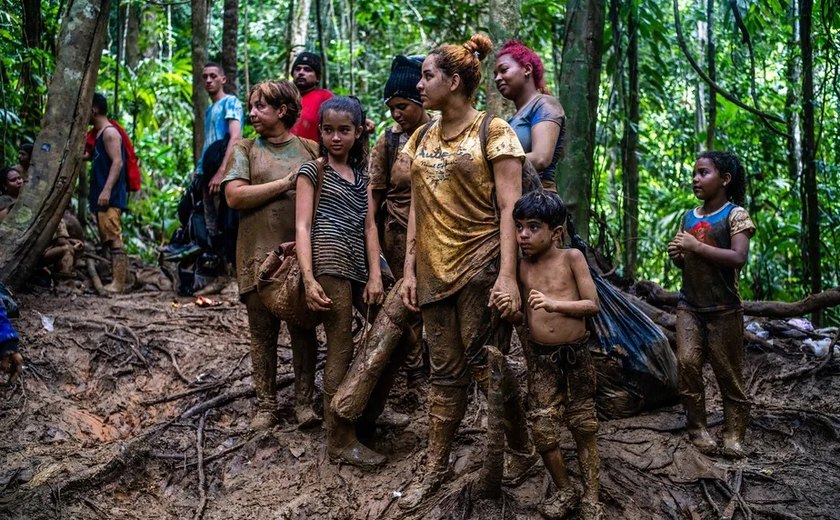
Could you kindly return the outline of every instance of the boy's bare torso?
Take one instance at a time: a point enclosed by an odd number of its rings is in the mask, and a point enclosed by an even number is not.
[[[534,309],[529,301],[532,290],[541,292],[547,299],[562,302],[573,302],[581,300],[581,296],[576,275],[573,269],[573,263],[581,260],[574,257],[582,254],[576,249],[553,249],[534,259],[527,257],[520,260],[520,283],[522,287],[523,306],[531,340],[545,344],[561,344],[574,342],[584,336],[586,331],[585,319],[560,312],[552,312],[542,309]]]

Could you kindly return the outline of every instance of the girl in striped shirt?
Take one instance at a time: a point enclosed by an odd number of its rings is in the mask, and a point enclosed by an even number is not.
[[[305,289],[307,306],[311,311],[322,312],[327,341],[327,355],[323,383],[324,416],[327,435],[328,453],[331,459],[360,466],[376,466],[384,463],[385,457],[364,446],[357,438],[355,424],[340,417],[331,411],[330,403],[353,358],[352,313],[354,305],[363,315],[370,316],[367,306],[382,304],[384,296],[379,260],[380,249],[366,170],[366,153],[363,146],[364,118],[359,101],[348,97],[334,97],[323,103],[319,115],[321,158],[301,165],[298,173],[296,207],[296,248]],[[319,168],[324,172],[318,196]]]

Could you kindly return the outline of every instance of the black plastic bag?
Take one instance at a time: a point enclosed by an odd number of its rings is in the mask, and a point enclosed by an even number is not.
[[[600,415],[607,418],[617,418],[633,416],[642,411],[678,402],[677,385],[677,362],[667,338],[655,324],[610,283],[593,271],[593,276],[600,303],[600,312],[592,319],[600,349],[592,353],[598,380],[596,403]]]

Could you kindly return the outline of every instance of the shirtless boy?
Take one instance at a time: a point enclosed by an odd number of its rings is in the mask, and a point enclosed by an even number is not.
[[[539,511],[548,519],[564,518],[576,507],[579,499],[575,488],[570,482],[560,448],[558,427],[563,421],[568,426],[576,443],[579,463],[584,483],[584,494],[580,506],[580,519],[602,519],[604,514],[599,501],[599,472],[600,460],[595,437],[598,427],[594,401],[596,378],[588,347],[595,339],[586,327],[586,318],[595,315],[599,310],[597,293],[584,256],[579,250],[562,248],[568,211],[556,193],[536,190],[520,198],[514,207],[513,216],[516,222],[517,240],[523,255],[519,265],[519,282],[522,295],[528,295],[521,311],[514,313],[514,322],[525,324],[522,340],[528,368],[529,417],[534,443],[559,491],[540,505]],[[505,315],[509,309],[510,300],[507,294],[494,293],[490,299]]]

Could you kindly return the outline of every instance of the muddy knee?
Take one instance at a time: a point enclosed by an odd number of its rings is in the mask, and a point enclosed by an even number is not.
[[[590,399],[585,402],[573,407],[568,408],[566,414],[566,419],[570,430],[574,436],[594,435],[599,429],[594,400]]]
[[[528,414],[528,418],[531,425],[531,433],[536,450],[541,453],[553,450],[559,445],[559,431],[561,416],[558,409],[551,408],[543,408],[539,409],[532,409]]]

